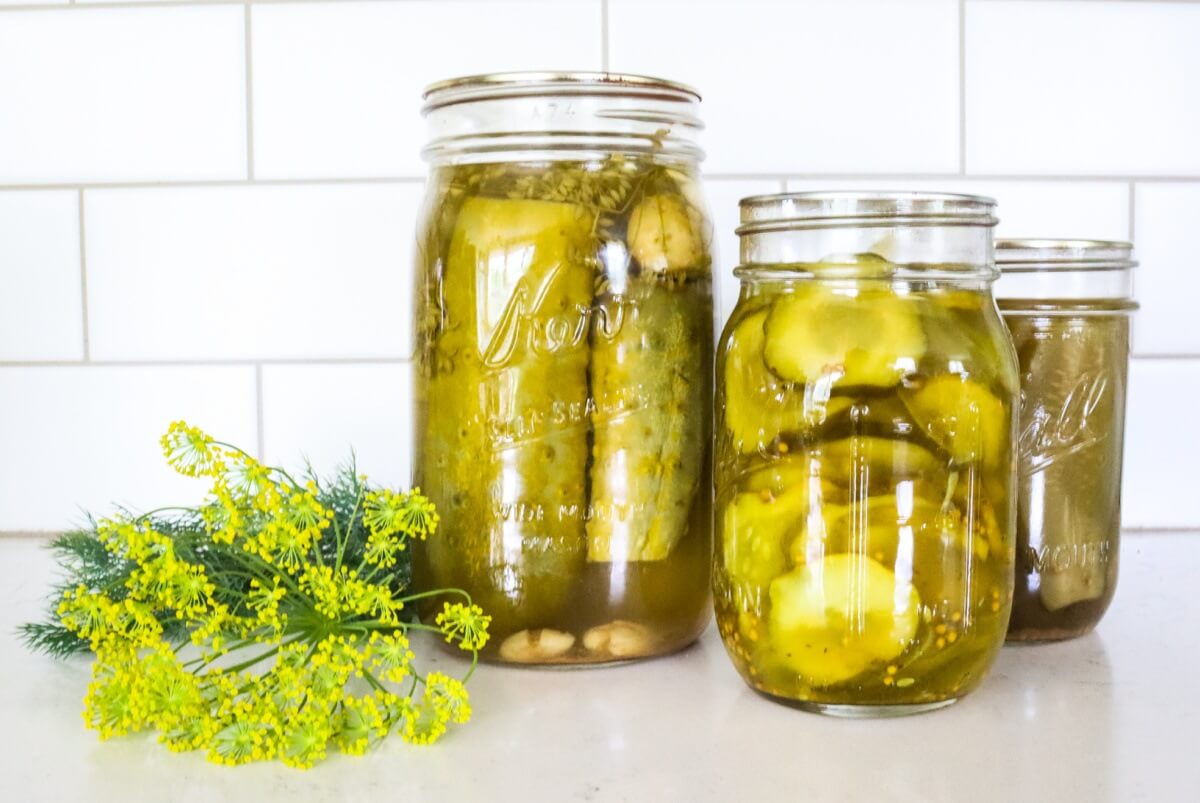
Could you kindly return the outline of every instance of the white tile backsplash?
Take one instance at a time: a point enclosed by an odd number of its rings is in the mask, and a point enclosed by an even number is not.
[[[1148,528],[1196,527],[1199,515],[1194,480],[1189,469],[1200,442],[1200,424],[1191,411],[1195,399],[1200,398],[1200,361],[1187,360],[1135,359],[1130,367],[1122,503],[1122,519],[1125,526]]]
[[[321,478],[330,475],[353,456],[359,473],[366,473],[374,484],[398,488],[408,487],[411,477],[411,369],[409,363],[310,365],[265,365],[262,375],[265,459],[276,465],[299,466],[307,460]]]
[[[1135,274],[1136,294],[1141,305],[1134,329],[1134,352],[1144,354],[1200,354],[1200,329],[1196,325],[1196,301],[1200,296],[1200,259],[1197,254],[1197,223],[1200,219],[1200,183],[1142,184],[1137,187],[1135,225],[1137,256],[1141,263]]]
[[[1200,284],[1190,256],[1200,197],[1200,2],[1029,0],[346,0],[277,2],[0,0],[0,530],[59,528],[114,500],[136,505],[186,499],[190,486],[162,467],[156,439],[170,418],[189,417],[243,444],[263,443],[267,458],[293,465],[305,454],[325,473],[355,449],[361,468],[382,484],[404,485],[410,469],[410,297],[413,227],[424,166],[420,88],[454,75],[517,69],[610,69],[655,74],[696,85],[703,95],[705,182],[716,230],[718,315],[723,320],[736,300],[737,200],[745,195],[818,188],[907,188],[982,193],[999,199],[1000,235],[1135,239],[1138,259],[1135,351],[1170,359],[1136,359],[1132,374],[1125,521],[1134,526],[1200,526],[1200,502],[1191,502],[1179,464],[1200,449],[1200,429],[1175,424],[1171,401],[1200,390],[1200,337],[1190,315]]]
[[[85,522],[84,510],[102,515],[121,505],[136,511],[158,506],[199,502],[206,490],[201,482],[179,476],[166,465],[158,441],[171,421],[182,418],[224,440],[252,448],[256,441],[254,367],[86,367],[0,367],[0,498],[0,531],[60,529]]]
[[[739,245],[735,230],[739,224],[739,202],[742,197],[782,192],[782,181],[706,178],[705,189],[713,219],[715,244],[714,289],[714,305],[718,320],[718,328],[724,324],[737,301],[740,284],[733,272],[739,261]]]
[[[1010,2],[966,2],[966,165],[971,172],[998,173],[1200,175],[1200,31],[1200,4],[1169,2],[1032,2],[1021,0]]]
[[[92,356],[100,360],[171,360],[348,358],[406,357],[411,341],[407,317],[411,288],[414,217],[422,188],[417,183],[403,184],[207,187],[101,190],[85,192],[86,235]]]
[[[433,81],[458,75],[529,69],[599,69],[601,60],[599,36],[600,12],[599,2],[483,2],[414,0],[410,2],[297,3],[253,6],[253,22],[256,174],[260,177],[297,177],[423,175],[425,167],[419,156],[425,130],[420,113],[422,89]]]
[[[0,192],[0,361],[77,360],[84,357],[82,294],[78,224],[78,193],[74,191],[9,192]]]
[[[0,12],[0,184],[16,185],[114,181],[147,181],[244,178],[246,173],[245,91],[243,10],[238,5],[12,11]]]
[[[790,173],[951,172],[959,167],[958,4],[955,0],[825,0],[821,2],[745,2],[734,5],[710,0],[609,0],[610,68],[670,76],[698,87],[703,96],[709,171]]]

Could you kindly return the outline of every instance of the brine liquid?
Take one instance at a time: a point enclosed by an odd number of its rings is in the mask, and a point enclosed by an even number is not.
[[[823,265],[804,266],[819,278],[748,287],[722,337],[717,366],[717,477],[715,599],[719,630],[737,667],[751,687],[769,695],[824,710],[828,706],[895,708],[929,706],[955,699],[979,684],[1004,639],[1011,602],[1014,550],[1012,522],[1016,367],[1003,327],[989,293],[933,283],[891,282],[872,254],[858,259],[876,278],[822,280]]]
[[[417,282],[416,482],[439,507],[442,529],[414,557],[415,580],[421,587],[462,587],[493,617],[486,658],[522,663],[602,663],[668,652],[692,642],[708,619],[711,540],[711,376],[712,352],[711,235],[693,175],[687,168],[616,156],[594,162],[467,165],[437,170],[431,183]]]
[[[1020,365],[1022,406],[1020,418],[1016,588],[1009,634],[1011,640],[1050,640],[1080,636],[1094,628],[1112,601],[1117,577],[1124,414],[1129,346],[1128,302],[1074,302],[1069,304],[1005,301],[1001,306],[1016,347]]]

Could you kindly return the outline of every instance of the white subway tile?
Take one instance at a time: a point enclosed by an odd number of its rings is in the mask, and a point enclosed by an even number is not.
[[[166,464],[157,443],[171,421],[182,418],[220,438],[252,449],[256,440],[253,367],[107,367],[73,366],[69,367],[0,367],[0,456],[0,530],[58,530],[85,522],[84,510],[106,515],[118,504],[134,510],[200,501],[205,490],[201,482],[176,475]]]
[[[749,2],[610,0],[610,66],[617,71],[643,72],[696,85],[704,99],[701,112],[709,127],[704,138],[710,172],[937,172],[958,170],[958,3],[953,0],[778,2]]]
[[[202,7],[78,9],[6,12],[0,16],[0,184],[21,184],[235,178],[246,176],[244,41],[243,8],[223,5]]]
[[[997,200],[999,223],[995,234],[1006,237],[1041,237],[1058,238],[1129,239],[1129,190],[1126,182],[1082,182],[958,179],[900,179],[819,180],[788,179],[788,189],[796,191],[825,189],[945,191],[989,196]]]
[[[1131,366],[1125,447],[1123,486],[1123,525],[1133,527],[1200,527],[1200,498],[1195,489],[1191,463],[1200,452],[1200,422],[1187,411],[1200,395],[1200,360],[1169,360],[1135,359]]]
[[[378,364],[298,365],[268,365],[263,368],[263,425],[265,458],[273,464],[299,467],[307,460],[320,477],[329,476],[354,455],[359,472],[367,474],[373,483],[390,487],[406,487],[410,484],[412,439],[411,366],[407,363]]]
[[[1200,183],[1140,184],[1136,187],[1135,206],[1136,255],[1140,263],[1135,274],[1136,294],[1142,309],[1135,317],[1134,332],[1134,351],[1141,354],[1200,354],[1200,329],[1196,325],[1196,299],[1200,293],[1200,273],[1197,269],[1196,221],[1200,219]]]
[[[70,360],[83,358],[82,290],[78,222],[78,195],[70,191],[28,191],[24,192],[0,192],[0,361],[47,360]]]
[[[1200,174],[1200,48],[1200,5],[1194,3],[1114,2],[1071,2],[967,2],[966,35],[966,164],[971,172],[1079,174]]]
[[[99,190],[85,193],[91,351],[96,360],[402,357],[409,353],[411,338],[409,319],[415,216],[422,188],[416,184],[332,184]]]
[[[426,2],[256,5],[252,11],[256,174],[261,177],[309,177],[425,174],[419,153],[426,133],[419,113],[423,87],[436,80],[475,73],[538,69],[597,69],[600,65],[599,2]]]
[[[714,281],[714,299],[719,331],[737,302],[740,284],[732,272],[739,262],[739,243],[735,230],[739,224],[739,200],[744,197],[781,192],[781,182],[777,180],[741,180],[716,178],[705,176],[704,186],[714,223],[715,250]]]

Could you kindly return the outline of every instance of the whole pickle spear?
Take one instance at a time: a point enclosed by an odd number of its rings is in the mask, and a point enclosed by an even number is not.
[[[461,584],[494,618],[497,633],[556,623],[585,558],[588,361],[587,315],[593,286],[591,218],[577,205],[543,201],[473,197],[464,202],[454,228],[444,266],[441,334],[435,344],[422,438],[432,466],[421,480],[442,511],[444,537],[430,541],[431,562],[438,583]]]
[[[711,334],[711,307],[700,285],[673,287],[652,277],[632,281],[617,330],[607,334],[599,324],[593,342],[591,374],[595,406],[591,515],[587,527],[589,561],[654,560],[664,559],[686,530],[700,482],[708,433],[706,409],[709,402],[708,377],[697,367],[705,365],[702,350]]]
[[[701,218],[681,196],[670,192],[646,196],[631,212],[628,227],[629,250],[641,269],[639,274],[622,282],[614,316],[597,317],[593,330],[591,378],[595,402],[591,513],[587,528],[589,561],[663,560],[685,532],[699,486],[709,433],[707,414],[711,391],[704,351],[712,335],[711,287],[701,276],[708,264],[707,243],[710,237]]]

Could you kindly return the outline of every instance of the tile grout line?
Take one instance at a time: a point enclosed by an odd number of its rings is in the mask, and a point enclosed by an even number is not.
[[[1200,175],[1058,174],[1004,174],[984,173],[965,175],[955,172],[910,173],[885,171],[858,173],[794,172],[704,172],[707,180],[778,180],[781,176],[786,180],[810,181],[815,180],[848,181],[891,180],[903,181],[954,180],[1025,183],[1034,182],[1066,184],[1077,183],[1200,183]],[[360,185],[394,184],[403,185],[419,184],[425,182],[425,176],[311,177],[256,179],[168,180],[150,181],[0,184],[0,192],[66,190],[181,189],[214,187]]]
[[[0,361],[0,369],[59,368],[171,368],[301,366],[346,365],[411,365],[412,358],[389,358],[351,357],[339,358],[296,358],[264,359],[218,359],[134,360],[36,360],[20,361],[12,360]],[[1192,361],[1200,362],[1200,352],[1165,353],[1159,352],[1135,353],[1130,354],[1133,360]]]
[[[959,0],[958,7],[958,34],[959,122],[959,175],[966,175],[966,82],[966,0]]]
[[[81,367],[229,367],[288,365],[405,365],[412,362],[412,358],[364,357],[299,357],[295,358],[249,358],[245,359],[227,358],[168,359],[92,360],[34,360],[22,361],[8,360],[0,361],[0,368]]]
[[[252,5],[249,1],[244,4],[244,50],[246,141],[247,177],[249,181],[255,179],[254,152],[253,81],[252,38]]]
[[[88,288],[85,231],[84,191],[81,187],[78,192],[77,197],[80,276],[81,300],[82,343],[83,347],[83,363],[91,362],[90,345],[90,329]]]
[[[608,0],[600,0],[600,32],[601,54],[601,70],[607,72],[610,68],[609,43],[609,15]]]
[[[256,458],[261,462],[265,461],[264,407],[263,392],[263,365],[260,363],[255,365],[255,387],[256,409]]]

